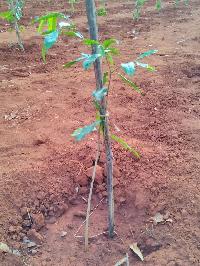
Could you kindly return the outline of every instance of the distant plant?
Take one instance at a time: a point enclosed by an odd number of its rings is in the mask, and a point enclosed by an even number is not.
[[[97,16],[106,16],[107,15],[106,4],[106,0],[100,0],[100,6],[96,11]]]
[[[138,20],[141,14],[142,6],[143,8],[144,4],[148,2],[150,0],[135,0],[135,8],[133,14],[133,18],[136,20]],[[155,7],[158,11],[159,10],[162,8],[162,0],[155,0]],[[181,0],[176,0],[174,0],[174,4],[177,6]],[[181,1],[185,1],[184,2],[186,6],[189,2],[189,0],[183,0]]]
[[[75,11],[75,9],[74,4],[78,3],[78,0],[68,0],[69,5],[70,3],[71,8],[71,12],[74,13]]]
[[[24,0],[7,0],[8,6],[8,10],[0,13],[0,18],[4,19],[5,20],[13,26],[11,27],[15,30],[19,46],[24,52],[24,47],[21,38],[20,33],[20,29],[19,22],[23,15]]]

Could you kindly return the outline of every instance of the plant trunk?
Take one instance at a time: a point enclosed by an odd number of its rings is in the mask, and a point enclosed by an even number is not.
[[[19,45],[22,51],[24,51],[24,47],[21,39],[20,32],[17,19],[15,16],[15,13],[14,15],[15,19],[14,24],[14,26],[18,42]],[[14,12],[15,8],[13,0],[11,0],[9,1],[11,10],[13,10]]]
[[[107,118],[106,102],[104,98],[101,103],[100,110],[100,114],[101,116],[104,120],[104,141],[106,153],[107,173],[107,185],[108,197],[109,217],[109,236],[112,237],[114,236],[114,206],[113,183],[113,158],[109,133],[108,116]],[[96,10],[95,1],[93,0],[85,0],[88,22],[90,34],[90,39],[94,40],[98,40],[98,29],[96,17]],[[99,58],[95,61],[94,66],[95,74],[97,90],[102,88],[103,86],[102,72],[101,65],[101,61]],[[96,44],[92,48],[92,53],[94,54],[98,53],[97,49],[98,49]]]

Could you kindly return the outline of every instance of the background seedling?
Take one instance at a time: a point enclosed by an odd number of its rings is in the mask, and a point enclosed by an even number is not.
[[[19,22],[23,15],[24,0],[7,0],[8,6],[8,10],[0,13],[0,18],[4,19],[5,20],[11,24],[16,33],[18,43],[22,51],[24,51],[24,47],[21,39],[20,32],[20,27],[18,22]]]

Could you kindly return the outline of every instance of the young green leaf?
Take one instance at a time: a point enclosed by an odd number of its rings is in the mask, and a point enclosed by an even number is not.
[[[59,33],[56,29],[56,31],[54,31],[49,34],[45,36],[44,41],[44,46],[46,50],[47,50],[52,47],[57,40],[59,35]]]
[[[97,40],[85,39],[84,39],[83,43],[86,45],[90,46],[95,45],[99,45],[99,42]]]
[[[69,31],[65,32],[65,30],[63,33],[68,36],[73,37],[77,37],[83,39],[83,35],[79,32]]]
[[[1,12],[0,13],[0,18],[1,18],[9,22],[10,23],[12,23],[13,22],[15,18],[12,11],[8,10],[9,11]]]
[[[103,7],[101,8],[99,8],[96,13],[97,13],[97,16],[106,16],[107,14],[107,12],[105,8]]]
[[[100,121],[95,121],[95,122],[89,125],[82,128],[79,128],[75,130],[72,134],[73,138],[74,136],[77,141],[78,141],[82,140],[85,136],[92,132],[96,130],[96,125],[97,127],[100,123]]]
[[[92,94],[96,101],[101,101],[107,93],[107,88],[100,88],[102,89],[95,90]]]
[[[102,55],[98,54],[94,54],[88,55],[90,54],[83,54],[82,52],[83,57],[84,55],[86,59],[83,61],[83,68],[86,70],[88,70],[90,67],[96,60],[98,58]]]
[[[136,70],[135,67],[135,63],[133,62],[128,62],[130,63],[125,63],[121,64],[121,66],[124,71],[127,75],[133,76],[134,75]]]
[[[140,88],[134,83],[133,82],[122,75],[118,73],[119,77],[126,83],[130,86],[136,91],[142,95],[144,95]]]
[[[136,64],[141,67],[144,68],[148,69],[147,70],[152,72],[155,71],[155,67],[152,66],[148,64],[143,63],[136,61]]]
[[[126,142],[122,139],[113,134],[112,133],[111,138],[120,144],[127,150],[131,152],[136,158],[140,158],[141,157],[139,153],[133,148],[128,145],[127,142]]]
[[[105,85],[107,83],[108,79],[108,73],[109,75],[108,71],[104,73],[103,76],[103,85]]]
[[[150,50],[141,54],[140,55],[138,58],[139,59],[143,59],[143,58],[151,55],[156,53],[157,52],[159,51],[157,50]]]
[[[109,48],[110,46],[117,43],[117,40],[113,38],[109,38],[111,39],[106,39],[103,43],[102,45],[104,48],[105,49]]]
[[[156,0],[156,9],[159,10],[161,9],[161,0]]]

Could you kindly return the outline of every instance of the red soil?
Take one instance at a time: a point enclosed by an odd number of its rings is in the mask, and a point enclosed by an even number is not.
[[[73,237],[84,219],[89,183],[86,175],[94,160],[96,147],[96,135],[92,134],[80,143],[75,143],[70,136],[74,129],[92,122],[96,118],[91,99],[91,93],[94,89],[95,83],[92,70],[84,72],[79,64],[71,69],[63,69],[62,65],[78,56],[80,51],[87,51],[78,40],[63,39],[49,51],[46,66],[41,59],[41,39],[37,37],[31,25],[23,34],[26,53],[19,51],[16,45],[11,45],[14,34],[4,31],[7,27],[1,21],[0,66],[0,112],[1,116],[0,137],[0,242],[4,242],[15,248],[24,250],[23,256],[18,258],[7,254],[0,254],[0,265],[57,265],[61,266],[76,265],[113,265],[129,251],[130,265],[183,266],[200,265],[200,232],[199,155],[199,135],[200,131],[199,112],[200,52],[199,19],[200,5],[199,1],[190,1],[190,5],[186,7],[182,4],[176,9],[169,3],[159,14],[149,5],[137,23],[132,20],[132,1],[108,1],[108,16],[99,18],[100,38],[114,37],[120,41],[121,54],[116,63],[131,61],[141,52],[151,49],[158,49],[159,53],[146,60],[156,66],[157,72],[151,73],[139,71],[134,80],[142,88],[146,95],[142,97],[123,84],[118,78],[114,76],[110,98],[110,115],[113,132],[116,126],[121,130],[117,134],[139,150],[143,156],[138,160],[113,142],[113,149],[115,164],[115,219],[117,236],[111,240],[104,234],[91,240],[88,253],[84,251],[83,239]],[[23,21],[24,25],[28,25],[29,17],[45,13],[47,8],[63,12],[68,7],[65,0],[58,3],[40,2],[28,2]],[[90,235],[96,235],[106,230],[107,222],[107,207],[105,198],[91,216],[90,227]],[[21,242],[25,235],[38,238],[33,228],[37,229],[42,244],[35,255],[28,255],[26,245]],[[73,19],[82,33],[87,36],[87,27],[83,3],[79,3]],[[92,204],[94,208],[105,195],[105,179],[101,185],[96,184]],[[143,264],[130,251],[128,246],[136,241],[146,259]],[[170,222],[154,225],[148,220],[158,212],[168,216]],[[31,230],[25,229],[27,219],[27,207],[34,223]],[[103,170],[105,161],[102,155],[99,165]],[[62,230],[67,232],[66,237],[61,237]],[[84,235],[81,229],[78,235]]]

